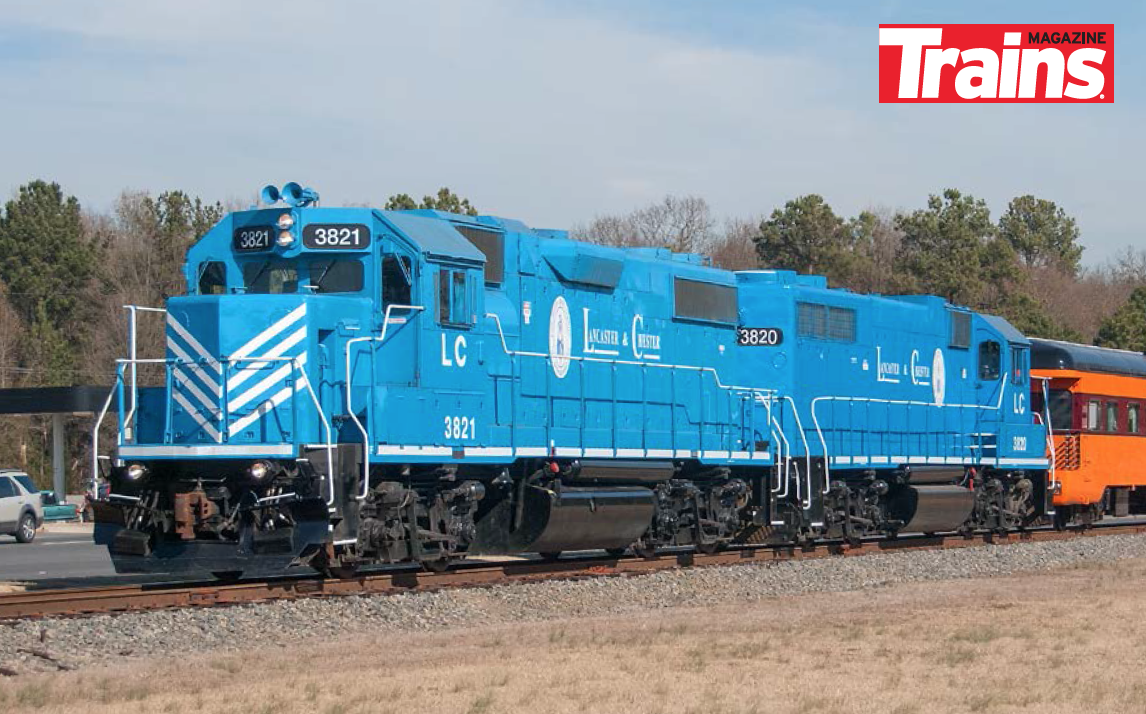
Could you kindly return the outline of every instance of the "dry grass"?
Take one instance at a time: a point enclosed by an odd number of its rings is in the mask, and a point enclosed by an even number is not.
[[[783,598],[751,606],[659,611],[628,618],[604,618],[355,639],[295,651],[267,650],[0,679],[0,711],[87,714],[148,712],[234,714],[298,712],[332,714],[403,712],[477,714],[523,711],[531,714],[604,712],[809,714],[838,711],[902,714],[941,712],[1125,712],[1146,710],[1146,623],[1140,613],[1146,582],[1146,561],[1129,561],[1020,577],[907,585],[868,591]]]

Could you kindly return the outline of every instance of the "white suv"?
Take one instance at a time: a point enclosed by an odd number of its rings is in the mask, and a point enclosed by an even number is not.
[[[0,534],[12,535],[21,543],[31,543],[34,539],[38,528],[43,522],[43,508],[41,495],[28,475],[20,471],[9,469],[0,469]]]

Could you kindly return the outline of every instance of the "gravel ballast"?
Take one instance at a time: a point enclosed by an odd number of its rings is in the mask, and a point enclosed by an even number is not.
[[[998,576],[1146,556],[1146,535],[1126,535],[938,550],[925,550],[869,555],[662,571],[646,575],[516,584],[487,588],[372,596],[287,600],[232,607],[166,610],[66,619],[27,620],[0,624],[0,672],[12,674],[109,663],[122,658],[184,655],[191,652],[232,651],[368,632],[418,631],[586,616],[611,615],[668,608],[739,603],[805,593],[859,590],[903,583]]]

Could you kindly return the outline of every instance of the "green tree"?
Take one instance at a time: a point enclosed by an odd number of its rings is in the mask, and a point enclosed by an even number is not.
[[[1057,267],[1073,275],[1077,274],[1083,249],[1078,243],[1080,233],[1075,220],[1053,202],[1028,195],[1013,198],[999,221],[998,234],[1011,245],[1024,265],[1028,267]]]
[[[897,216],[896,225],[903,233],[899,263],[900,269],[912,277],[920,291],[940,295],[954,303],[979,308],[987,308],[998,302],[999,294],[1007,281],[1019,279],[1013,252],[1009,245],[999,240],[986,203],[952,188],[939,195],[930,195],[927,208]]]
[[[1078,342],[1082,340],[1082,335],[1059,321],[1036,299],[1025,291],[1014,290],[1008,293],[991,311],[1005,318],[1017,329],[1027,336]]]
[[[181,267],[190,246],[222,219],[226,212],[220,203],[207,203],[182,191],[170,190],[153,197],[145,193],[128,193],[121,196],[117,209],[120,226],[115,238],[118,251],[124,255],[126,265],[113,265],[108,268],[115,273],[111,278],[118,283],[130,285],[139,304],[159,304],[168,296],[182,292],[184,286]]]
[[[98,267],[98,247],[85,238],[78,199],[73,196],[66,197],[58,184],[37,180],[19,187],[16,198],[7,202],[5,211],[0,220],[0,280],[7,285],[9,299],[21,318],[29,322],[40,315],[52,325],[60,329],[73,320],[82,301],[83,290],[88,287]]]
[[[385,210],[411,210],[421,208],[412,196],[405,193],[401,193],[392,196],[388,199],[384,207]],[[420,206],[423,208],[426,206]]]
[[[1094,343],[1100,346],[1146,352],[1146,287],[1139,287],[1134,290],[1126,303],[1101,323]]]
[[[388,210],[433,209],[458,214],[474,216],[478,215],[478,211],[471,205],[470,201],[455,194],[448,187],[442,187],[435,196],[424,196],[421,203],[417,203],[409,194],[403,193],[392,195],[387,201],[384,208]]]
[[[33,316],[28,335],[28,342],[25,348],[24,362],[31,372],[32,382],[38,386],[66,386],[76,383],[75,343],[67,337],[64,333],[48,316],[45,307],[41,303]]]
[[[787,202],[782,209],[775,209],[769,218],[760,224],[758,235],[753,239],[762,267],[825,275],[834,283],[845,283],[853,266],[852,235],[846,222],[834,212],[821,196],[810,193]]]

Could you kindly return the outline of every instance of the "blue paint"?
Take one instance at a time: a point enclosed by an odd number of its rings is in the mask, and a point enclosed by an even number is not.
[[[184,458],[183,448],[205,457],[280,457],[326,441],[368,445],[372,463],[510,463],[522,457],[690,459],[724,465],[773,466],[779,457],[828,457],[831,470],[895,468],[904,464],[963,464],[1025,468],[1044,467],[1044,433],[1030,414],[1026,340],[1005,322],[956,308],[935,297],[878,297],[827,288],[824,278],[779,271],[732,273],[706,266],[701,258],[657,249],[623,249],[574,242],[558,231],[533,231],[515,220],[431,212],[299,206],[232,212],[189,250],[184,270],[190,291],[167,301],[167,386],[141,390],[133,444],[121,428],[121,453],[148,446],[152,458]],[[321,241],[344,241],[321,250],[303,245],[308,226],[362,226],[369,236],[323,232]],[[275,241],[250,251],[237,250],[236,232],[269,227]],[[777,344],[738,346],[737,328],[776,329]],[[198,294],[209,263],[220,263],[226,278],[220,294]],[[333,293],[317,282],[359,270],[362,283],[351,279]],[[956,341],[952,320],[966,320],[967,331]],[[130,393],[119,407],[127,414]]]

